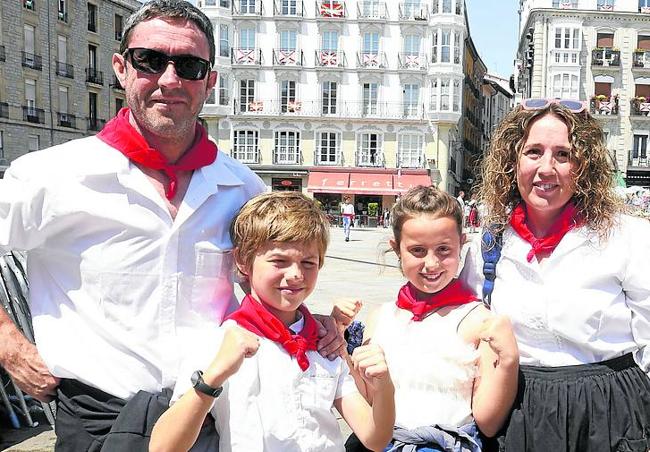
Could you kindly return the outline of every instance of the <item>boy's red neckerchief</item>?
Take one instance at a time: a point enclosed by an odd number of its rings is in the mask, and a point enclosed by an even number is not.
[[[218,150],[216,145],[208,139],[205,129],[197,122],[195,130],[195,140],[192,146],[174,164],[168,163],[167,159],[157,150],[150,147],[144,138],[129,122],[130,108],[122,108],[115,117],[107,123],[97,137],[123,154],[130,160],[147,168],[163,171],[169,179],[165,187],[165,195],[168,200],[173,200],[177,190],[177,171],[191,171],[212,164],[216,158]]]
[[[558,245],[567,232],[580,225],[581,221],[573,202],[569,201],[559,216],[551,227],[546,236],[542,238],[537,238],[530,230],[526,220],[526,210],[522,202],[513,211],[510,218],[510,225],[518,235],[532,246],[531,250],[527,253],[527,261],[531,262],[534,257],[540,254],[552,253]]]
[[[445,288],[423,300],[418,300],[417,295],[418,291],[410,282],[406,284],[400,289],[396,303],[399,308],[410,311],[413,314],[412,321],[420,321],[427,317],[429,313],[444,306],[459,305],[465,304],[474,301],[479,301],[473,292],[463,285],[461,281],[456,279],[449,283]]]
[[[281,345],[291,356],[296,358],[298,364],[304,372],[310,365],[305,351],[317,349],[318,339],[318,324],[306,306],[302,305],[298,308],[304,319],[304,326],[300,333],[294,334],[276,317],[265,308],[262,303],[255,300],[251,295],[247,295],[243,300],[239,309],[227,316],[225,320],[234,320],[242,327],[261,337],[269,339]]]

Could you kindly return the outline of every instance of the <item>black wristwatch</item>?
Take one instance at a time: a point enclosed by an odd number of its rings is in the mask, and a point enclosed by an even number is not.
[[[204,382],[203,377],[203,372],[200,370],[198,370],[193,373],[191,377],[191,381],[193,388],[200,392],[204,394],[215,398],[219,396],[223,389],[222,385],[216,388],[210,386]]]

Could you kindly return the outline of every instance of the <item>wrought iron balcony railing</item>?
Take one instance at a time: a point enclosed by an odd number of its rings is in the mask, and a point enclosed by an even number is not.
[[[609,48],[596,48],[592,50],[592,66],[615,67],[620,67],[620,50],[616,50]]]
[[[254,49],[240,48],[231,48],[231,64],[237,65],[260,66],[263,62],[261,49],[253,48]]]
[[[384,21],[388,19],[388,11],[387,6],[385,2],[370,1],[366,0],[362,0],[357,3],[357,16],[358,20],[371,21]]]
[[[72,128],[76,128],[76,116],[72,114],[68,113],[57,112],[57,122],[59,126],[64,127]]]
[[[88,67],[87,69],[86,67],[86,82],[101,85],[103,85],[103,72],[98,70],[97,69],[92,67]]]
[[[37,70],[42,70],[42,56],[22,51],[22,66],[31,68]]]
[[[31,123],[44,124],[45,120],[44,110],[31,106],[23,106],[23,120]]]
[[[619,98],[617,95],[608,97],[603,95],[594,95],[590,100],[590,112],[595,115],[618,115],[619,111]]]
[[[57,75],[62,76],[68,78],[74,78],[74,70],[73,65],[58,61],[56,63],[56,71]]]

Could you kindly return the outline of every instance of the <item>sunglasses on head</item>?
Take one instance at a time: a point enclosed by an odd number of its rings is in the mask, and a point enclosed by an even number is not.
[[[177,75],[181,78],[189,80],[200,80],[204,79],[210,70],[211,63],[204,59],[190,55],[177,55],[171,56],[155,50],[144,48],[128,48],[123,56],[130,61],[133,68],[140,72],[151,74],[158,74],[165,71],[169,62],[173,63]]]
[[[522,100],[521,105],[524,110],[541,110],[546,108],[552,104],[558,104],[568,109],[573,113],[579,113],[585,110],[586,106],[584,102],[576,100],[564,99],[532,98]]]

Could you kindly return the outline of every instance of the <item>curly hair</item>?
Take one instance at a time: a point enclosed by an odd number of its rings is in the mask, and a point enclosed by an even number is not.
[[[598,233],[600,237],[605,237],[614,225],[618,214],[622,211],[622,204],[614,191],[614,183],[612,158],[607,150],[602,129],[596,120],[588,112],[574,113],[558,103],[553,103],[540,110],[527,110],[519,105],[505,117],[493,136],[490,148],[481,165],[481,180],[479,184],[479,196],[486,205],[488,214],[484,224],[493,224],[502,229],[508,223],[511,210],[522,201],[517,182],[517,169],[519,158],[533,123],[544,116],[552,114],[566,124],[571,146],[570,158],[574,164],[573,173],[573,201],[586,226]]]
[[[298,192],[287,191],[261,194],[248,201],[231,222],[230,233],[236,252],[237,263],[250,268],[257,253],[270,242],[281,243],[295,242],[300,243],[315,243],[318,249],[319,257],[319,269],[324,263],[324,259],[329,240],[329,221],[313,200]]]

